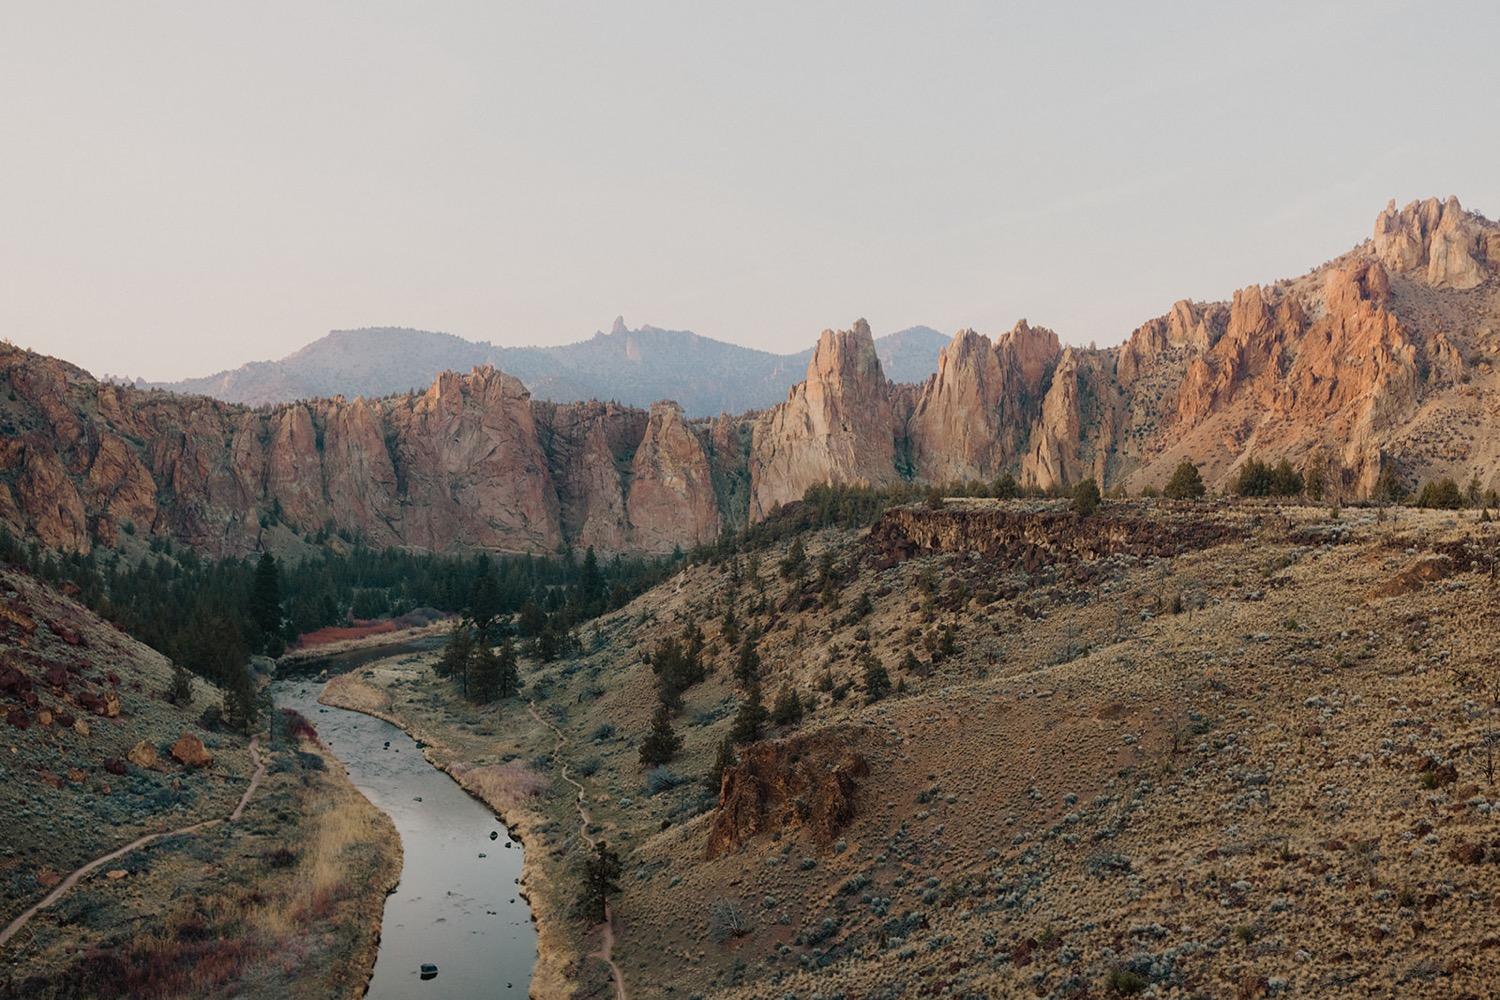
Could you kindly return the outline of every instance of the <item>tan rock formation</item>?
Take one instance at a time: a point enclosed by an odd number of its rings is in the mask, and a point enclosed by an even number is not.
[[[907,426],[915,471],[920,478],[938,482],[991,478],[1014,465],[1026,447],[1026,432],[1039,414],[1044,392],[1061,352],[1057,336],[1049,330],[1032,328],[1024,319],[993,343],[970,330],[960,331],[940,355],[938,372],[924,385]]]
[[[895,437],[896,421],[889,383],[883,375],[868,324],[859,319],[849,331],[823,330],[809,366],[806,381],[792,388],[787,400],[763,414],[755,423],[750,457],[751,519],[762,518],[777,505],[801,498],[808,487],[820,483],[882,485],[897,481]]]
[[[651,407],[645,432],[632,460],[627,513],[632,530],[630,547],[643,552],[668,553],[680,546],[684,549],[711,542],[720,534],[722,524],[709,458],[699,435],[688,423],[679,405],[661,401]]]

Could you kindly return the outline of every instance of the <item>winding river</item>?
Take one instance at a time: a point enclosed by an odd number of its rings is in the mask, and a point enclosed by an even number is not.
[[[319,705],[322,682],[292,679],[279,681],[271,687],[275,706],[297,710],[314,725],[323,741],[343,763],[354,785],[393,820],[402,841],[404,857],[399,886],[386,902],[380,947],[368,993],[372,1000],[526,997],[537,950],[537,938],[527,903],[519,896],[522,850],[495,816],[444,773],[430,765],[409,735],[387,722],[355,712]],[[423,965],[436,965],[437,976],[423,978]]]

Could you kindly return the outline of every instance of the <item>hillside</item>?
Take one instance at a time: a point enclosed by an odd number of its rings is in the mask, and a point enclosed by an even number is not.
[[[6,816],[0,861],[0,998],[198,997],[232,986],[240,997],[360,997],[374,956],[384,896],[398,874],[400,849],[388,822],[329,763],[322,747],[304,743],[278,723],[253,746],[244,736],[203,722],[223,701],[218,688],[193,677],[190,703],[171,702],[172,668],[168,661],[28,574],[0,569],[0,716],[7,750],[0,762],[0,814]],[[26,919],[26,912],[58,890],[64,894]],[[288,966],[281,958],[302,953],[306,963]]]
[[[632,994],[749,998],[797,996],[1104,996],[1138,992],[1190,996],[1482,996],[1497,971],[1487,907],[1500,886],[1499,791],[1486,748],[1500,720],[1494,697],[1493,551],[1500,534],[1473,514],[1345,512],[1255,505],[1112,503],[1088,520],[1051,505],[986,501],[892,510],[869,531],[827,530],[807,539],[807,566],[783,573],[788,544],[689,569],[586,631],[584,654],[553,665],[526,663],[524,701],[475,709],[431,673],[431,658],[380,661],[342,680],[330,697],[390,716],[433,745],[430,754],[525,823],[532,887],[565,905],[583,854],[571,782],[580,783],[589,837],[606,839],[624,858],[612,953]],[[674,722],[684,748],[659,772],[638,762],[658,683],[645,657],[692,626],[702,630],[707,679],[689,688]],[[709,791],[702,782],[746,695],[731,618],[738,636],[755,636],[765,702],[796,689],[807,707],[802,723],[769,727]],[[599,995],[598,929],[567,923],[574,996]],[[519,800],[476,779],[498,769],[540,770],[547,791]],[[870,697],[870,662],[882,665],[895,690]]]
[[[782,356],[684,332],[647,326],[629,330],[619,318],[610,331],[576,343],[545,347],[509,347],[470,341],[448,334],[398,328],[374,328],[333,332],[278,361],[255,362],[205,377],[166,383],[135,382],[138,388],[159,388],[178,393],[207,395],[227,402],[261,405],[340,395],[376,397],[405,392],[431,383],[440,372],[491,365],[520,379],[534,398],[562,403],[604,399],[643,408],[663,399],[675,400],[693,418],[764,408],[777,402],[804,372],[812,351]],[[918,382],[935,370],[937,355],[948,338],[927,327],[915,327],[880,337],[875,343],[888,373],[895,381]]]

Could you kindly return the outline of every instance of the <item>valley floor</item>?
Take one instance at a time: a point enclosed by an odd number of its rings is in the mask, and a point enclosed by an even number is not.
[[[524,701],[476,709],[431,673],[432,654],[378,661],[333,686],[340,703],[384,715],[429,743],[429,755],[502,812],[527,841],[527,884],[541,925],[543,958],[534,996],[610,996],[597,935],[567,915],[583,851],[572,780],[582,785],[592,838],[606,838],[625,859],[612,954],[632,995],[797,998],[943,996],[1487,996],[1500,973],[1500,936],[1492,922],[1500,876],[1500,792],[1492,768],[1500,737],[1495,567],[1500,531],[1473,513],[1111,503],[1090,520],[1021,505],[950,503],[940,510],[907,509],[899,531],[825,532],[809,540],[807,574],[777,572],[787,547],[692,568],[583,631],[584,654],[556,664],[526,664]],[[743,696],[724,629],[731,609],[738,631],[758,630],[765,699],[793,686],[814,704],[802,726],[769,731],[768,750],[742,755],[735,781],[757,788],[758,804],[720,808],[702,780]],[[676,724],[686,746],[664,771],[643,772],[636,752],[650,718],[656,687],[644,654],[691,622],[704,630],[710,677],[689,690]],[[858,757],[848,814],[793,797],[799,765],[826,774]],[[867,652],[882,661],[899,690],[871,704],[861,695]]]

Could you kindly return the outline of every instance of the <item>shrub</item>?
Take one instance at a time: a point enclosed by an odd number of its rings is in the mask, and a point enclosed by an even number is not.
[[[1111,972],[1106,981],[1107,988],[1116,995],[1133,995],[1143,992],[1149,984],[1148,980],[1141,974],[1131,970],[1122,969]]]
[[[1446,477],[1436,481],[1430,481],[1423,486],[1415,502],[1418,507],[1441,509],[1459,509],[1464,503],[1456,482],[1451,478]]]
[[[1183,459],[1177,466],[1162,492],[1170,499],[1183,500],[1197,499],[1203,496],[1206,489],[1197,466],[1187,459]]]
[[[1097,482],[1090,477],[1079,482],[1073,490],[1072,501],[1073,509],[1082,516],[1088,516],[1094,513],[1100,505],[1102,498]]]

